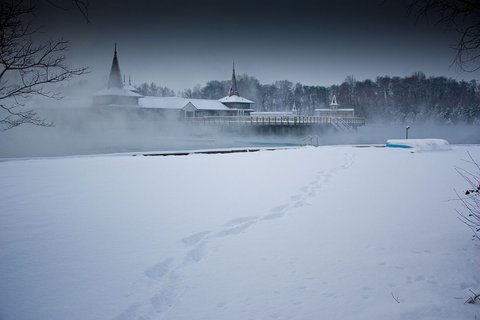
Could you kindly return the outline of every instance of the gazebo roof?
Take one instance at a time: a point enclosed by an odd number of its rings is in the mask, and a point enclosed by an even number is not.
[[[139,97],[143,97],[143,96],[139,94],[127,89],[122,87],[123,88],[111,87],[113,88],[109,88],[103,89],[94,94],[94,96],[120,96]]]
[[[218,100],[219,101],[222,103],[238,103],[249,104],[253,104],[254,102],[250,100],[243,97],[241,97],[237,95],[228,95],[230,96],[226,96]]]

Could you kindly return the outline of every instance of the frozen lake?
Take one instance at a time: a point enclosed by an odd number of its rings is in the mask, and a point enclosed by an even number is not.
[[[410,153],[409,149],[361,148],[342,146],[210,155],[202,154],[176,157],[106,156],[3,161],[0,166],[0,318],[6,320],[43,319],[327,319],[473,319],[480,314],[479,306],[463,304],[471,292],[480,288],[478,243],[471,241],[471,233],[457,218],[456,209],[462,209],[459,202],[449,200],[455,197],[454,189],[465,190],[465,181],[454,171],[455,166],[468,169],[467,151],[480,160],[480,146],[453,146],[451,151]]]

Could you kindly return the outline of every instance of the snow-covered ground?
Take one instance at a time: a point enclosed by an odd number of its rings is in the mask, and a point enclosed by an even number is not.
[[[480,290],[479,248],[464,225],[457,218],[454,208],[461,208],[453,189],[464,190],[465,182],[454,170],[455,165],[469,170],[467,151],[480,160],[480,146],[453,146],[451,151],[415,153],[402,149],[344,146],[294,149],[248,153],[159,157],[104,156],[0,161],[0,320],[42,319],[54,320],[75,319],[391,319],[474,319],[480,315],[479,305],[463,304],[473,290]]]

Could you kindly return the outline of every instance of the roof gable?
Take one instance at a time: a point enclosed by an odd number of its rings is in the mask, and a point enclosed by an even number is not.
[[[231,95],[233,96],[227,96],[220,99],[218,101],[222,103],[238,103],[249,104],[253,104],[254,102],[248,99],[235,95]]]

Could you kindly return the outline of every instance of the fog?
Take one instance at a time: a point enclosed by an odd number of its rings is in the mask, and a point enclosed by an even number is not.
[[[370,124],[367,118],[367,124],[363,127],[359,127],[356,132],[331,132],[320,139],[320,144],[385,144],[386,140],[391,139],[404,139],[406,136],[406,126],[410,126],[408,137],[412,139],[423,138],[438,138],[447,140],[452,144],[476,144],[480,143],[480,126],[477,124],[458,123],[454,124],[444,124],[432,121],[420,121],[408,123],[394,123],[390,120],[379,120]]]
[[[354,144],[384,144],[387,139],[404,138],[406,125],[410,126],[409,138],[442,138],[453,144],[473,144],[480,143],[480,129],[479,125],[459,124],[441,124],[432,122],[400,123],[392,123],[386,120],[369,123],[367,118],[367,125],[350,132],[339,132],[332,129],[309,132],[300,132],[293,129],[287,134],[259,134],[252,130],[234,131],[193,124],[172,117],[166,119],[147,113],[118,108],[90,107],[89,99],[74,99],[55,103],[51,102],[41,104],[36,102],[43,107],[36,109],[39,115],[46,120],[53,123],[54,127],[40,127],[26,124],[12,129],[0,132],[0,158],[45,157],[118,153],[209,149],[247,147],[298,146],[311,143],[323,145]]]
[[[19,157],[36,157],[78,155],[133,152],[189,150],[267,145],[285,145],[287,139],[281,139],[273,137],[256,137],[250,134],[243,136],[215,128],[189,123],[172,116],[161,117],[152,112],[142,112],[138,109],[99,107],[90,107],[90,102],[87,99],[68,103],[62,103],[64,107],[51,105],[35,109],[38,115],[55,126],[49,127],[44,127],[25,124],[12,129],[0,132],[0,158]],[[298,136],[294,143],[300,143]]]

